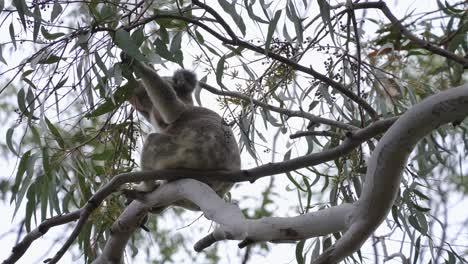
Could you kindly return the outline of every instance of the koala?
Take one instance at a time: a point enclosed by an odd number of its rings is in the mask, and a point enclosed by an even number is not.
[[[132,97],[129,101],[134,108],[151,123],[156,132],[148,135],[144,143],[141,155],[141,170],[146,171],[165,169],[221,170],[239,170],[241,165],[238,145],[231,129],[217,113],[204,107],[198,107],[193,105],[192,93],[197,85],[197,79],[195,74],[186,70],[177,70],[171,78],[160,77],[155,70],[141,62],[129,59],[122,55],[123,62],[128,64],[140,79]],[[148,192],[153,190],[165,181],[146,181],[137,185],[136,190],[142,192]],[[232,183],[224,182],[213,182],[209,184],[221,197],[232,187]],[[188,201],[182,200],[173,204],[193,210],[200,210],[196,205]]]

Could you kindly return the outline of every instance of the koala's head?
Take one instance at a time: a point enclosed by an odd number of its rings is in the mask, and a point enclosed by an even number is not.
[[[192,94],[197,85],[198,81],[196,75],[192,72],[187,70],[181,69],[182,70],[177,70],[172,77],[172,84],[179,98],[186,103],[189,104],[193,105],[193,103]]]

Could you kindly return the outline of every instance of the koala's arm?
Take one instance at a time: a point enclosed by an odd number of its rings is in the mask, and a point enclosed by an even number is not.
[[[164,122],[168,124],[172,123],[179,118],[182,113],[188,108],[178,97],[172,86],[160,77],[152,68],[134,59],[131,63],[133,69],[141,79],[144,87],[153,105],[160,114]]]

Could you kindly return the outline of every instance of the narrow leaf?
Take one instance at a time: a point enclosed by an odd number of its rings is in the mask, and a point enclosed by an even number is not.
[[[225,56],[222,56],[218,62],[216,69],[216,77],[217,83],[221,85],[222,83],[222,77],[224,73],[224,68],[225,58],[226,60]]]
[[[7,65],[7,64],[4,58],[3,59],[2,50],[2,45],[0,45],[0,61],[6,65]]]
[[[50,33],[43,27],[41,27],[41,33],[45,39],[49,40],[53,40],[65,35],[66,34],[61,32],[57,33]]]
[[[139,50],[139,48],[131,37],[129,33],[123,29],[118,29],[115,33],[114,42],[118,47],[122,49],[125,53],[136,59],[140,61],[147,61],[147,60],[144,56]]]
[[[54,137],[56,141],[61,148],[65,148],[65,143],[62,136],[61,135],[59,131],[50,121],[46,116],[44,119],[48,128]]]
[[[40,10],[39,5],[36,5],[33,12],[34,21],[33,32],[33,41],[36,42],[40,27],[41,23],[41,14]]]
[[[9,32],[11,40],[14,46],[15,50],[17,49],[15,34],[13,23],[11,23],[9,27]]]
[[[12,152],[17,156],[18,156],[18,154],[15,147],[13,146],[13,142],[12,140],[13,134],[15,127],[12,127],[8,129],[6,135],[6,141],[8,149]]]
[[[51,13],[51,17],[50,19],[52,23],[61,13],[63,9],[60,4],[59,4],[57,0],[55,0],[53,6],[53,8]]]
[[[268,53],[270,46],[273,34],[275,30],[280,17],[282,12],[282,10],[278,10],[275,14],[273,20],[271,21],[270,22],[268,29],[268,31],[265,46],[265,53]]]
[[[241,16],[238,14],[235,7],[236,5],[235,1],[232,3],[230,3],[226,0],[218,0],[219,3],[225,12],[229,14],[238,27],[241,31],[244,37],[246,33],[246,27]]]
[[[26,21],[25,18],[25,14],[29,14],[29,11],[26,3],[25,0],[13,0],[12,2],[13,4],[16,8],[21,21],[25,30],[27,29]]]

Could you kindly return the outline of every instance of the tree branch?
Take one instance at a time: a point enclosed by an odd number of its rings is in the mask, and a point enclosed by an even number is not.
[[[364,9],[373,8],[380,9],[385,16],[389,19],[396,28],[414,44],[422,48],[444,57],[458,63],[462,65],[465,69],[468,68],[468,59],[457,55],[445,49],[440,48],[418,37],[412,33],[404,26],[402,24],[399,19],[396,18],[383,0],[378,2],[369,2],[357,3],[353,4],[353,9]]]
[[[228,239],[233,240],[241,240],[240,246],[258,242],[269,241],[275,242],[288,241],[319,236],[344,230],[346,226],[346,219],[354,207],[350,203],[294,217],[270,217],[259,219],[246,219],[237,205],[226,202],[215,193],[207,184],[191,179],[183,179],[162,185],[154,191],[145,195],[143,199],[136,204],[131,204],[114,223],[111,230],[111,236],[107,242],[102,254],[92,264],[120,263],[124,252],[125,246],[133,231],[137,229],[139,221],[146,213],[149,208],[169,205],[177,200],[187,199],[198,205],[207,219],[211,220],[218,224],[213,233],[199,241],[194,247],[196,251],[200,251],[217,241]]]
[[[290,135],[290,139],[293,139],[306,136],[323,136],[336,138],[340,139],[344,137],[338,133],[331,131],[301,131],[294,134]]]
[[[311,154],[301,157],[282,162],[268,164],[247,170],[235,171],[210,171],[202,172],[190,170],[165,170],[124,173],[115,176],[92,196],[84,207],[79,210],[80,214],[78,223],[64,245],[50,261],[50,263],[56,263],[63,255],[81,231],[91,212],[97,208],[107,196],[116,191],[125,183],[134,183],[149,180],[174,180],[186,178],[193,178],[204,182],[219,181],[241,182],[246,181],[253,182],[258,179],[264,177],[291,171],[309,166],[313,166],[336,158],[349,153],[363,142],[384,132],[398,119],[396,117],[384,120],[380,120],[365,128],[354,131],[351,135],[344,140],[342,144],[334,148],[318,153]],[[17,253],[18,260],[25,252]],[[33,240],[39,238],[35,236]]]
[[[1,263],[6,264],[10,264],[14,263],[20,259],[34,241],[47,233],[50,228],[68,223],[79,219],[80,215],[82,209],[78,209],[70,213],[56,216],[46,220],[33,230],[28,233],[18,244],[13,247],[11,255]]]
[[[322,74],[312,69],[312,66],[306,67],[292,60],[270,51],[266,51],[265,49],[242,40],[236,37],[235,39],[228,39],[208,26],[196,19],[175,15],[164,15],[158,14],[144,19],[139,22],[125,28],[127,30],[131,29],[157,19],[168,19],[166,18],[181,20],[197,25],[219,40],[226,44],[245,48],[281,62],[289,66],[294,69],[308,74],[332,87],[334,89],[358,104],[367,112],[374,121],[379,119],[377,112],[362,98],[358,96],[342,84],[333,80]]]
[[[300,117],[305,118],[315,123],[325,124],[328,125],[346,130],[354,130],[358,129],[358,127],[337,121],[324,118],[302,111],[298,111],[290,110],[279,107],[273,106],[237,92],[219,90],[208,84],[203,82],[199,82],[199,85],[203,88],[214,94],[224,96],[240,99],[248,103],[253,103],[265,109],[291,117]]]
[[[433,130],[446,123],[463,120],[468,114],[468,84],[456,88],[452,88],[431,96],[416,104],[400,117],[391,128],[387,131],[379,142],[368,163],[368,167],[361,197],[356,203],[355,211],[350,216],[348,229],[340,239],[315,260],[314,264],[336,263],[356,252],[372,233],[386,217],[393,204],[399,189],[402,173],[405,167],[409,156],[418,141]]]

